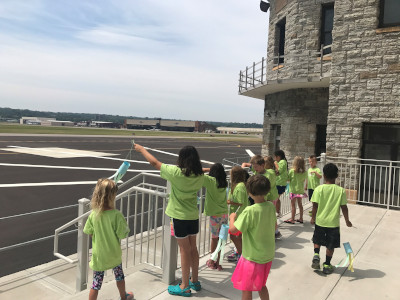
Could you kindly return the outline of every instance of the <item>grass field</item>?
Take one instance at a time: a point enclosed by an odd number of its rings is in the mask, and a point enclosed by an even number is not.
[[[0,123],[0,133],[15,134],[46,134],[69,135],[96,135],[119,136],[153,136],[176,137],[192,139],[206,139],[215,140],[244,141],[248,142],[261,143],[261,137],[252,135],[240,135],[212,134],[188,132],[164,131],[135,130],[119,129],[107,129],[97,128],[75,127],[50,126],[32,125],[24,125],[18,124]]]

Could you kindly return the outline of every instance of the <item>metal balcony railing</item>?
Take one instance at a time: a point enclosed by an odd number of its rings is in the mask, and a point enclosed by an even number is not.
[[[257,62],[253,62],[252,66],[247,66],[245,70],[241,70],[239,74],[239,94],[240,94],[263,85],[271,84],[282,83],[282,80],[289,79],[295,80],[301,78],[317,78],[320,80],[325,77],[330,77],[331,54],[324,54],[327,49],[331,49],[331,45],[324,46],[322,45],[320,50],[318,51],[309,50],[293,51],[285,55],[280,55],[274,56],[269,60],[263,57],[261,61]]]

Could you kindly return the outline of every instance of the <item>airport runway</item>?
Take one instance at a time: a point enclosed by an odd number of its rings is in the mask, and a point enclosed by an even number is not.
[[[98,178],[111,176],[128,154],[131,147],[131,137],[44,136],[32,135],[16,136],[0,135],[0,248],[36,239],[53,235],[55,229],[73,219],[77,216],[77,206],[47,213],[7,218],[11,216],[70,205],[76,205],[79,198],[90,198],[91,192],[95,182]],[[249,149],[257,154],[261,152],[261,142],[244,144],[236,142],[191,140],[179,138],[135,137],[135,142],[151,148],[170,153],[177,154],[180,148],[186,145],[193,145],[198,149],[201,159],[213,162],[221,162],[223,158],[247,155],[245,149]],[[0,252],[0,276],[16,272],[55,259],[52,253],[54,239],[50,238],[39,242]],[[76,253],[76,233],[68,237],[62,237],[59,246],[63,254]],[[161,162],[171,164],[176,163],[176,157],[165,153],[152,152]],[[132,162],[130,170],[153,170],[150,165]],[[103,158],[88,157],[86,151],[83,157],[80,150],[97,152],[91,155],[98,155],[98,151],[105,153]],[[128,159],[140,161],[144,160],[141,155],[133,151]],[[122,180],[126,180],[138,174],[130,171]],[[204,167],[211,166],[203,163]]]

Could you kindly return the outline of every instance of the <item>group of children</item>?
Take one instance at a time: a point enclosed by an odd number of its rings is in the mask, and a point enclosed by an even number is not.
[[[168,286],[168,292],[173,295],[191,297],[191,290],[200,291],[201,285],[198,279],[199,257],[196,245],[196,236],[199,230],[199,213],[197,203],[197,193],[202,187],[206,188],[204,213],[210,217],[211,245],[211,253],[217,248],[219,233],[222,224],[229,224],[229,234],[237,250],[233,255],[227,256],[229,260],[238,262],[232,277],[233,286],[242,292],[242,299],[252,299],[252,292],[257,290],[262,300],[269,299],[266,283],[275,253],[275,239],[281,237],[277,224],[277,219],[280,215],[280,196],[285,192],[288,181],[292,210],[291,219],[284,221],[288,223],[303,222],[302,198],[306,196],[305,189],[313,203],[311,223],[316,225],[313,240],[314,244],[313,269],[320,269],[319,251],[321,246],[327,246],[326,260],[323,265],[323,272],[329,274],[334,270],[330,262],[334,249],[340,246],[339,220],[341,207],[347,226],[352,226],[348,216],[346,196],[344,189],[334,184],[339,172],[334,164],[327,164],[324,168],[324,176],[326,184],[319,186],[319,179],[323,176],[316,166],[317,162],[315,155],[309,158],[310,168],[306,171],[303,157],[295,157],[292,169],[288,170],[287,160],[282,150],[276,151],[274,157],[257,155],[251,158],[250,162],[232,168],[230,172],[230,188],[228,196],[226,190],[228,185],[224,168],[219,162],[208,168],[202,168],[198,152],[193,146],[185,146],[180,150],[176,166],[161,163],[141,145],[135,144],[135,149],[155,168],[160,171],[160,176],[171,183],[171,192],[165,213],[172,219],[173,233],[177,240],[181,256],[182,280],[180,284]],[[92,211],[83,231],[92,236],[93,251],[90,266],[94,272],[92,288],[89,295],[90,300],[96,299],[101,286],[105,270],[113,269],[121,299],[133,299],[133,293],[127,293],[125,289],[120,240],[128,235],[129,230],[123,216],[114,206],[117,188],[113,180],[100,179],[97,184],[91,201]],[[209,259],[207,263],[208,268],[223,270],[217,261]],[[296,202],[299,206],[300,217],[296,220]],[[246,167],[250,167],[253,176],[249,177]]]

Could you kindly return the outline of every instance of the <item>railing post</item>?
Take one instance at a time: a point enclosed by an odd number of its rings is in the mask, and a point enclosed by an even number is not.
[[[178,245],[175,237],[171,237],[170,217],[165,214],[165,220],[163,226],[164,233],[163,248],[163,265],[162,282],[169,284],[173,283],[175,280],[175,272],[177,268],[177,255]],[[169,195],[171,191],[171,186],[169,181],[167,181],[167,194]]]
[[[77,293],[86,289],[87,289],[88,273],[88,265],[89,243],[89,236],[82,231],[86,222],[87,218],[82,218],[78,223],[77,251],[77,260],[78,258],[77,267],[76,289]],[[83,199],[78,200],[78,217],[89,211],[89,206],[90,200],[85,198],[81,198]]]
[[[391,192],[392,187],[391,189],[392,182],[391,184],[392,178],[392,162],[390,162],[389,169],[389,176],[387,190],[388,190],[387,201],[387,210],[391,209],[390,208],[390,204],[391,194],[392,190]]]
[[[323,75],[322,77],[323,69],[323,56],[324,44],[321,44],[320,60],[320,77],[322,80]]]
[[[246,65],[246,79],[245,88],[247,91],[248,87],[247,89],[248,75],[248,68]]]
[[[263,82],[263,77],[264,73],[263,75],[264,69],[264,57],[262,57],[261,66],[261,84],[263,84],[264,80]]]
[[[321,153],[321,157],[322,169],[326,164],[326,153]]]
[[[252,83],[254,89],[255,86],[255,62],[253,62],[253,76],[252,80],[253,82]]]
[[[241,93],[242,81],[242,71],[240,71],[239,74],[239,93]]]

